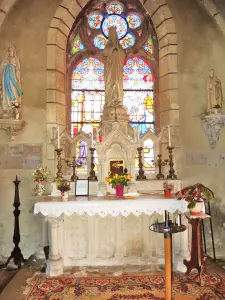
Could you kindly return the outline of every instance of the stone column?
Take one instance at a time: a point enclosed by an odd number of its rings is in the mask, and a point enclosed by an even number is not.
[[[49,228],[48,226],[49,232],[49,239],[50,245],[49,254],[49,258],[47,262],[46,274],[50,276],[57,276],[63,274],[63,261],[59,253],[59,236],[58,232],[60,224],[62,220],[62,217],[47,217]]]
[[[186,272],[187,269],[183,262],[184,259],[188,260],[190,259],[189,240],[189,228],[188,221],[185,215],[182,215],[182,224],[186,226],[187,228],[186,230],[181,233],[179,233],[180,237],[180,251],[179,251],[177,260],[176,265],[176,269],[181,272]]]

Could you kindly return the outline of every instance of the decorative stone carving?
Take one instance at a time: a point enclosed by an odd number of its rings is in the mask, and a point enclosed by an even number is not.
[[[88,249],[88,221],[86,216],[73,216],[73,222],[71,222],[72,227],[71,225],[69,232],[69,238],[71,242],[71,254],[77,259],[79,259],[87,257]]]
[[[210,69],[212,70],[209,70],[209,76],[207,80],[207,110],[209,113],[213,113],[213,110],[216,109],[221,109],[223,100],[222,89],[221,83],[220,81],[215,74],[215,70],[214,69]]]
[[[97,231],[96,240],[97,240],[96,255],[97,257],[106,258],[111,258],[115,256],[115,249],[116,241],[115,232],[116,234],[115,227],[115,218],[111,217],[109,217],[103,218],[99,217],[95,219]]]
[[[208,115],[210,116],[206,116],[202,121],[203,128],[208,138],[209,145],[213,150],[216,146],[217,142],[218,142],[221,128],[225,126],[225,115]]]
[[[15,138],[21,130],[22,130],[26,123],[24,120],[20,120],[6,119],[0,119],[0,129],[5,129],[8,135],[12,141],[16,139]]]

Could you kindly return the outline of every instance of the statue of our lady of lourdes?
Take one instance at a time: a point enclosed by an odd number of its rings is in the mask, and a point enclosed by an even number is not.
[[[20,63],[16,53],[16,48],[13,46],[9,46],[7,56],[2,62],[0,66],[0,81],[1,87],[0,96],[2,109],[5,114],[9,114],[13,111],[16,111],[16,119],[20,117],[17,116],[21,102],[21,96],[22,94],[20,76]]]
[[[126,54],[119,42],[117,35],[116,28],[114,27],[109,27],[109,35],[107,44],[104,50],[100,53],[100,57],[104,63],[104,71],[105,93],[105,106],[116,106],[123,105],[123,67]]]
[[[215,71],[216,70],[212,69],[210,70],[209,71],[209,76],[207,82],[207,111],[212,113],[213,109],[221,109],[223,100],[222,89],[221,83],[217,76],[215,75]]]

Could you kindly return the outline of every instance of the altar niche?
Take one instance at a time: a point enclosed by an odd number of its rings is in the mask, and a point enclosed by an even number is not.
[[[109,175],[112,174],[110,175],[114,175],[116,174],[121,175],[123,172],[125,167],[125,163],[123,159],[111,159],[113,160],[109,160],[108,167],[109,165],[108,171],[109,169]]]

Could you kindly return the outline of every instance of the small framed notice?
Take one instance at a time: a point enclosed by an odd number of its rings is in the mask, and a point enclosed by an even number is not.
[[[77,179],[75,182],[75,196],[88,196],[89,194],[89,180],[87,179]]]

